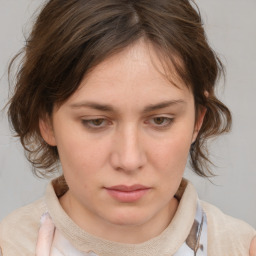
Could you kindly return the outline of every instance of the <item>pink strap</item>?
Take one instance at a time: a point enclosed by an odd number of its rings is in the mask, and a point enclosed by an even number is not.
[[[44,213],[42,216],[40,221],[41,225],[39,230],[37,243],[36,250],[36,256],[49,256],[51,251],[51,247],[54,235],[55,229],[55,225],[54,225],[50,216],[49,213]]]

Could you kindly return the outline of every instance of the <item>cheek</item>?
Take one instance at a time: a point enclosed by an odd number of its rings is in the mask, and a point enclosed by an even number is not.
[[[106,161],[109,150],[108,143],[103,140],[95,140],[90,138],[84,134],[74,132],[70,131],[65,133],[59,133],[57,137],[57,145],[62,166],[63,171],[65,175],[81,176],[88,175],[93,172],[93,173],[103,165]]]
[[[173,173],[178,173],[183,172],[186,164],[191,143],[191,137],[186,135],[184,136],[181,134],[177,134],[173,136],[171,136],[166,138],[165,141],[161,141],[158,143],[153,147],[152,156],[154,156],[154,160],[157,165],[168,172],[168,170],[172,170]]]

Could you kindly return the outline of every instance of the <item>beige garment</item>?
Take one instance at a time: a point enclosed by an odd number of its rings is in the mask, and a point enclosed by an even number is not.
[[[55,190],[51,183],[48,187],[44,198],[29,205],[17,210],[4,219],[0,226],[0,245],[2,248],[3,256],[30,256],[35,255],[35,250],[40,222],[40,218],[44,212],[49,212],[57,229],[80,251],[88,252],[92,250],[101,256],[148,256],[153,255],[170,256],[174,254],[184,242],[190,230],[194,220],[197,202],[197,194],[192,184],[184,180],[177,194],[180,201],[177,211],[172,221],[166,229],[158,236],[150,240],[140,244],[131,245],[112,242],[91,235],[78,227],[68,216],[62,208],[54,191],[62,190],[55,184]],[[250,243],[253,237],[256,233],[254,229],[244,222],[223,214],[219,209],[207,203],[201,201],[201,205],[206,213],[208,222],[208,256],[248,256]]]

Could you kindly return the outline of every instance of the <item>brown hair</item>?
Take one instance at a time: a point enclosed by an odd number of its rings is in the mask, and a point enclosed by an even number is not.
[[[195,99],[196,111],[203,105],[207,110],[206,115],[201,129],[197,138],[190,151],[192,169],[199,175],[205,177],[211,174],[209,167],[209,160],[205,141],[210,137],[218,135],[229,130],[231,123],[231,115],[227,107],[216,98],[214,90],[217,78],[223,71],[223,66],[218,58],[207,42],[200,15],[193,1],[185,0],[85,0],[50,0],[43,8],[39,15],[23,50],[24,55],[17,76],[17,80],[14,93],[10,101],[9,112],[9,118],[26,151],[27,158],[33,164],[36,173],[44,176],[54,171],[58,162],[58,152],[56,147],[49,146],[42,138],[39,129],[39,119],[46,115],[51,116],[54,104],[61,104],[71,96],[77,89],[83,77],[94,67],[106,58],[120,51],[143,37],[162,53],[166,60],[173,64],[178,74],[193,93]],[[15,57],[9,66],[10,70],[14,62]],[[182,60],[182,66],[176,59]],[[204,94],[208,91],[208,97]]]

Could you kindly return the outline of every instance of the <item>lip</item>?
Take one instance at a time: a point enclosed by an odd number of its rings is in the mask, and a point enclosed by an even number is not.
[[[105,187],[106,190],[109,195],[116,200],[120,202],[127,203],[129,203],[137,201],[143,197],[151,188],[138,184],[136,184],[131,186],[123,185],[118,185],[109,187]]]

